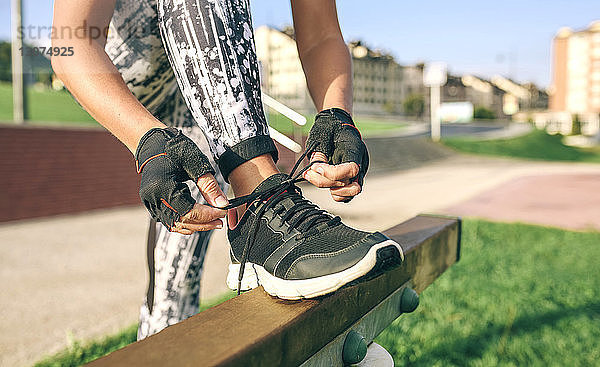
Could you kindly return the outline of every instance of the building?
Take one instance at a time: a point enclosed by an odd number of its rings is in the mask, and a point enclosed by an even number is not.
[[[560,28],[553,41],[553,77],[550,100],[550,110],[558,112],[566,112],[574,114],[600,113],[600,20],[590,24],[589,28],[579,31],[574,31],[569,28]]]
[[[261,26],[255,30],[255,40],[257,57],[260,64],[261,83],[264,91],[272,97],[286,105],[301,112],[314,112],[314,107],[308,91],[305,76],[299,58],[295,40],[291,29],[287,28],[282,31],[266,26]]]
[[[504,96],[503,105],[503,110],[506,115],[514,115],[520,111],[545,110],[548,108],[548,94],[544,91],[538,88],[535,84],[531,83],[520,84],[501,76],[495,76],[490,80],[494,85],[506,93]]]
[[[566,27],[559,30],[553,40],[553,47],[552,84],[549,90],[549,111],[536,111],[515,116],[517,120],[534,122],[538,128],[567,135],[571,134],[600,135],[600,20],[591,23],[587,29],[576,31]],[[530,89],[532,110],[543,108],[545,100],[544,94],[538,94],[536,102],[535,90]]]
[[[542,90],[536,85],[532,83],[526,83],[521,85],[528,90],[529,94],[529,105],[524,107],[524,108],[532,110],[547,110],[549,106],[549,96],[546,90]]]
[[[470,75],[466,75],[460,78],[462,82],[466,87],[466,93],[467,101],[471,102],[476,107],[483,107],[489,110],[491,110],[496,118],[501,119],[505,117],[503,107],[503,103],[505,92],[500,89],[489,81]]]
[[[422,70],[418,77],[414,69],[407,68],[412,80],[418,78],[409,88],[402,83],[405,68],[396,63],[391,55],[369,48],[359,41],[349,43],[349,48],[353,61],[354,96],[354,113],[367,115],[386,114],[394,114],[402,112],[402,104],[408,93],[421,93],[424,89],[422,85]],[[307,87],[305,77],[299,58],[292,27],[288,27],[280,30],[265,26],[261,26],[255,30],[255,37],[257,56],[261,66],[261,77],[263,90],[274,98],[292,108],[305,113],[315,111]]]
[[[428,88],[424,86],[423,77],[424,64],[420,63],[412,66],[402,66],[403,74],[402,86],[401,87],[402,91],[403,99],[410,95],[424,95],[428,94]]]
[[[405,97],[402,86],[403,74],[403,68],[395,61],[391,55],[370,49],[364,45],[360,41],[350,42],[349,47],[353,60],[354,106],[355,112],[361,114],[395,114],[401,112],[402,108],[402,103]]]
[[[458,76],[448,75],[447,82],[442,88],[441,93],[441,103],[456,102],[470,102],[475,108],[482,107],[492,111],[497,118],[504,118],[505,116],[503,109],[503,100],[505,92],[490,82],[472,75]]]

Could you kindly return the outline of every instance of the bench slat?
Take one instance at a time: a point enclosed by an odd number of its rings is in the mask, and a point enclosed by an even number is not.
[[[455,218],[421,215],[383,232],[400,244],[406,253],[403,265],[374,279],[341,289],[331,295],[318,299],[298,301],[287,301],[271,297],[260,288],[243,294],[170,327],[153,336],[128,346],[91,363],[90,366],[162,366],[166,365],[189,366],[291,366],[301,364],[345,331],[409,280],[416,292],[421,292],[458,259],[460,251],[460,220]]]

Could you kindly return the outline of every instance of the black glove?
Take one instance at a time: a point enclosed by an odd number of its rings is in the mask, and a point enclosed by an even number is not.
[[[197,145],[180,131],[174,128],[154,128],[149,131],[141,138],[135,154],[137,170],[142,175],[139,194],[144,204],[154,219],[160,221],[170,230],[177,221],[191,210],[196,203],[185,181],[192,180],[197,183],[198,178],[208,173],[214,174],[215,172],[208,159],[200,150]]]
[[[307,148],[314,146],[313,152],[322,152],[328,159],[330,164],[335,165],[350,162],[355,162],[359,167],[359,174],[352,180],[358,182],[362,187],[364,178],[367,172],[369,164],[369,158],[366,146],[364,143],[358,130],[355,126],[351,116],[344,110],[337,108],[333,108],[319,112],[315,118],[315,122],[310,131],[306,144]]]

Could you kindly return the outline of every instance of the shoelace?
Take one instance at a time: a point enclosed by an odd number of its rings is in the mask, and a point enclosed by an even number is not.
[[[340,222],[340,217],[330,217],[325,211],[320,209],[306,199],[302,198],[295,184],[306,180],[301,177],[303,173],[310,169],[313,164],[318,163],[328,163],[321,161],[313,161],[296,173],[295,173],[303,160],[312,153],[317,144],[310,145],[296,162],[286,179],[273,187],[251,193],[251,194],[231,199],[229,205],[220,209],[228,210],[257,201],[263,201],[263,205],[259,207],[255,214],[255,219],[251,227],[245,244],[240,262],[240,269],[238,279],[238,285],[237,294],[241,294],[241,286],[246,264],[250,250],[255,241],[261,217],[270,208],[274,207],[285,198],[289,197],[294,201],[295,206],[282,216],[282,221],[288,221],[290,229],[302,227],[308,229],[307,236],[322,229],[320,224],[329,225],[333,225]],[[285,208],[281,206],[275,210],[277,214],[282,214]]]

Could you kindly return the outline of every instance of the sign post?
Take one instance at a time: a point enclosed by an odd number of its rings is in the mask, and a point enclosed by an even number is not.
[[[441,90],[441,86],[445,85],[447,81],[447,65],[443,62],[432,62],[425,65],[423,75],[424,85],[430,87],[430,99],[431,133],[431,137],[433,141],[439,141],[441,137],[440,114]]]
[[[23,46],[22,23],[22,0],[12,0],[12,42],[11,46],[12,68],[13,109],[13,121],[19,124],[23,124],[26,119],[26,99],[24,82],[23,63],[24,51]]]

